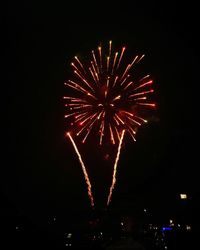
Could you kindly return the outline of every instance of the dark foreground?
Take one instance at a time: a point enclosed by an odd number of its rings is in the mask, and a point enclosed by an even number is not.
[[[86,216],[80,215],[64,217],[65,216],[55,217],[38,218],[39,223],[23,217],[17,216],[9,217],[5,217],[1,219],[2,224],[1,229],[1,249],[75,249],[83,249],[108,250],[116,249],[155,250],[167,250],[195,249],[195,244],[194,229],[192,224],[186,224],[177,222],[172,220],[165,224],[149,222],[145,221],[139,222],[134,218],[128,215],[121,216],[112,214],[104,213],[104,214],[92,216]]]

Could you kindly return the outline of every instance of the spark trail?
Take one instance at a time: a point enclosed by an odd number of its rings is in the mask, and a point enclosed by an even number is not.
[[[107,207],[110,203],[111,199],[113,190],[115,186],[116,180],[117,167],[120,155],[120,154],[122,143],[124,136],[125,130],[123,130],[122,133],[119,143],[117,154],[115,161],[113,172],[112,182],[109,193],[107,201]]]
[[[91,189],[91,184],[87,173],[86,168],[84,164],[81,156],[75,143],[75,142],[69,132],[68,131],[67,135],[70,139],[70,141],[71,141],[75,151],[77,155],[81,165],[83,172],[85,180],[86,181],[88,194],[90,201],[91,206],[94,207],[94,201]]]

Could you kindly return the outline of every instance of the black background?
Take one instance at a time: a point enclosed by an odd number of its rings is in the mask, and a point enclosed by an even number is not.
[[[85,183],[77,158],[69,141],[65,136],[63,96],[66,92],[63,84],[70,73],[69,64],[75,54],[86,55],[100,43],[105,44],[111,39],[115,47],[126,45],[129,50],[138,53],[144,53],[148,71],[154,77],[158,108],[151,123],[139,130],[136,144],[127,138],[122,150],[118,171],[116,187],[114,191],[112,205],[117,209],[130,209],[147,206],[156,209],[161,206],[163,210],[173,207],[173,203],[181,192],[185,192],[195,199],[198,195],[199,190],[198,179],[198,147],[199,141],[198,110],[199,60],[198,29],[199,17],[197,4],[161,2],[151,1],[147,3],[140,1],[94,2],[73,2],[23,1],[19,2],[9,1],[3,10],[3,16],[5,27],[5,35],[1,40],[6,43],[2,48],[4,70],[1,85],[3,124],[1,145],[3,155],[1,167],[2,207],[2,215],[18,213],[31,217],[65,213],[72,210],[89,209],[90,206]],[[90,145],[85,147],[85,160],[88,164],[88,170],[91,176],[96,201],[99,207],[104,207],[108,188],[105,184],[113,167],[108,164],[97,163]]]

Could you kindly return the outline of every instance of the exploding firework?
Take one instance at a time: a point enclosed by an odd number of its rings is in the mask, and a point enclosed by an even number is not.
[[[100,145],[109,138],[109,139],[112,144],[116,144],[120,139],[120,135],[123,129],[135,140],[135,135],[138,127],[147,122],[146,118],[142,116],[143,110],[156,107],[154,103],[148,101],[150,95],[153,91],[152,86],[153,81],[148,74],[136,81],[131,75],[131,69],[143,59],[144,55],[138,56],[137,54],[129,64],[124,67],[123,60],[125,52],[125,47],[122,48],[120,53],[118,52],[112,52],[112,43],[110,40],[107,54],[103,54],[102,47],[99,46],[97,51],[92,50],[89,62],[84,63],[76,56],[71,64],[73,71],[73,79],[68,81],[64,84],[74,90],[73,92],[73,96],[64,96],[66,109],[66,113],[65,118],[68,118],[68,123],[72,126],[70,130],[73,135],[81,137],[82,143],[84,143],[93,129],[98,135]]]
[[[110,202],[113,188],[116,181],[116,177],[117,164],[119,159],[121,147],[125,132],[136,142],[136,134],[138,127],[147,122],[145,115],[146,111],[150,110],[156,106],[151,100],[151,96],[154,91],[152,87],[153,81],[148,74],[136,79],[136,75],[133,71],[137,64],[143,59],[144,55],[137,55],[132,58],[128,64],[124,64],[125,58],[125,52],[126,48],[122,47],[119,52],[113,52],[111,40],[106,51],[100,45],[97,50],[92,50],[89,60],[84,61],[75,56],[71,65],[73,70],[73,74],[71,79],[64,83],[73,92],[68,96],[64,96],[66,111],[65,118],[67,119],[68,129],[70,138],[73,143],[72,137],[76,136],[80,138],[82,143],[86,142],[88,137],[93,131],[98,139],[98,144],[101,145],[108,141],[113,145],[118,145],[118,150],[114,166],[113,179],[108,198],[107,204],[111,203]],[[89,180],[85,167],[84,170],[85,179]],[[90,198],[92,197],[91,188],[88,190]]]

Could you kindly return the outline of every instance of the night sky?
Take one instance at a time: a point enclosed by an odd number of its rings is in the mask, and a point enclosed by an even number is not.
[[[151,122],[138,131],[136,144],[127,137],[123,147],[118,168],[117,183],[113,195],[112,206],[122,209],[147,206],[156,207],[164,204],[170,208],[169,202],[175,198],[181,192],[186,192],[196,197],[199,190],[198,179],[198,111],[199,63],[198,26],[199,16],[196,5],[181,3],[181,5],[151,1],[147,4],[141,1],[115,1],[119,3],[96,2],[92,6],[84,1],[82,4],[66,1],[62,3],[45,1],[38,2],[32,1],[8,1],[3,14],[6,35],[2,38],[6,44],[2,47],[5,78],[1,82],[1,94],[3,115],[1,123],[5,126],[1,132],[3,140],[1,140],[3,155],[1,166],[1,191],[3,203],[2,209],[4,213],[13,213],[13,211],[30,216],[65,213],[72,210],[90,208],[86,186],[80,166],[71,144],[65,136],[64,104],[62,98],[66,91],[63,83],[70,75],[70,62],[75,55],[88,55],[92,49],[96,49],[100,42],[105,45],[110,39],[116,48],[126,45],[128,51],[145,54],[145,67],[152,76],[155,82],[157,110]],[[104,207],[111,179],[112,163],[97,158],[98,149],[91,145],[87,145],[82,150],[93,186],[94,197],[99,207]]]

